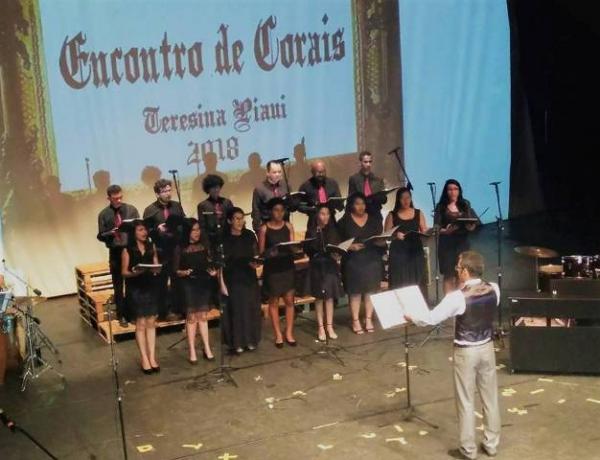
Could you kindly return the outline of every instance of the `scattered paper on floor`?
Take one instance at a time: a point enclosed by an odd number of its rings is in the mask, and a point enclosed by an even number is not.
[[[401,433],[403,433],[404,432],[402,427],[399,425],[394,425],[394,427],[396,430],[397,431]]]
[[[424,436],[428,434],[428,431],[424,430],[420,430],[418,434],[421,436]]]
[[[199,444],[183,444],[182,447],[184,448],[188,448],[196,450],[200,450],[201,449],[203,445],[202,443],[197,443]]]
[[[564,404],[566,401],[566,399],[560,399],[556,402],[559,404]]]
[[[407,443],[406,439],[403,437],[400,437],[396,438],[388,438],[386,439],[386,443],[389,442],[398,442],[402,444],[402,445],[406,445]]]
[[[600,400],[589,398],[587,398],[586,401],[589,402],[593,403],[600,404]]]
[[[258,382],[263,380],[262,376],[261,375],[257,375],[259,376],[254,377],[255,382]]]
[[[296,390],[298,391],[294,391],[293,394],[295,396],[305,396],[308,394],[300,390]]]
[[[311,428],[314,430],[316,430],[332,426],[336,425],[340,422],[336,421],[331,423],[315,426]]]
[[[361,434],[361,438],[362,437],[366,439],[372,439],[376,437],[377,436],[376,433],[371,432],[369,433],[365,433]]]
[[[141,453],[145,453],[150,452],[154,450],[154,448],[152,445],[148,444],[146,445],[142,445],[136,446],[136,449]]]
[[[530,392],[531,395],[533,395],[541,393],[545,391],[544,389],[540,388],[541,389],[537,389]]]
[[[337,373],[335,374],[333,374],[333,380],[334,380],[338,381],[343,379],[343,376],[341,374]]]
[[[333,448],[334,446],[332,445],[318,444],[318,447],[322,450],[328,450]]]
[[[546,382],[550,383],[554,382],[554,380],[549,378],[538,378],[538,381],[541,382]]]

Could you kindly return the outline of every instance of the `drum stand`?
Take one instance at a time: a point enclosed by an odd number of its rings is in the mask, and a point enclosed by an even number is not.
[[[499,193],[499,186],[500,182],[493,182],[489,184],[494,187],[497,201],[497,205],[498,215],[496,219],[497,241],[497,282],[500,293],[502,292],[502,277],[503,273],[502,254],[502,234],[504,229],[503,224],[503,219]],[[498,324],[493,334],[495,338],[499,340],[502,348],[504,347],[504,338],[508,333],[503,329],[502,316],[502,296],[498,306]],[[536,290],[539,292],[538,278],[537,277],[538,270],[537,263],[538,261],[536,257]]]
[[[35,380],[48,370],[59,376],[64,383],[65,379],[63,374],[54,369],[52,365],[42,358],[41,351],[43,348],[47,348],[55,355],[59,354],[58,350],[52,342],[41,329],[39,323],[39,319],[35,318],[32,313],[32,305],[28,304],[25,311],[17,307],[17,309],[23,316],[25,321],[26,355],[23,368],[21,392],[25,390],[30,380]],[[57,361],[59,364],[63,362],[59,359]]]

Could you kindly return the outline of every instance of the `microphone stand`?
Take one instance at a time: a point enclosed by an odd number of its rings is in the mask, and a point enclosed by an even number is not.
[[[400,147],[397,147],[389,152],[388,151],[388,155],[393,153],[398,162],[400,169],[404,175],[406,186],[410,192],[414,189],[411,182],[407,174],[406,170],[400,157]]]
[[[58,460],[59,459],[55,456],[37,440],[23,428],[18,425],[13,421],[9,419],[2,409],[0,407],[0,420],[13,434],[17,431],[24,435],[32,442],[50,458],[54,460]]]
[[[176,191],[178,198],[179,202],[183,207],[180,190],[178,175],[178,171],[176,170],[169,170],[169,172],[172,176],[174,185],[175,185]]]
[[[109,332],[111,339],[109,342],[111,355],[111,365],[112,367],[117,411],[119,419],[123,456],[124,460],[128,459],[123,410],[123,392],[120,386],[120,383],[118,371],[118,360],[115,352],[113,335],[112,330],[113,311],[116,307],[114,300],[114,296],[111,296],[104,305],[106,308],[106,313],[108,317]]]
[[[502,251],[502,234],[504,229],[503,222],[503,218],[499,190],[499,186],[500,182],[493,182],[489,184],[494,187],[496,198],[498,214],[496,218],[497,252],[497,282],[500,292],[502,292],[502,278],[503,274]],[[503,337],[508,333],[503,329],[502,316],[502,304],[501,301],[498,310],[498,327],[494,333],[497,338],[501,340],[502,345],[504,345]]]

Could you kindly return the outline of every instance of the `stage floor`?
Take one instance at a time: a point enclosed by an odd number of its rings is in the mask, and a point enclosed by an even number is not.
[[[411,385],[413,402],[419,414],[438,429],[416,421],[403,421],[402,410],[406,403],[403,332],[399,330],[356,336],[349,329],[349,315],[345,307],[335,311],[342,365],[318,355],[312,314],[296,319],[297,348],[275,349],[269,325],[265,323],[263,340],[257,351],[227,360],[237,369],[233,374],[237,386],[205,385],[201,376],[215,366],[202,360],[195,368],[187,363],[184,342],[168,351],[169,346],[184,336],[180,332],[161,333],[158,340],[162,373],[146,377],[140,371],[133,339],[117,343],[124,398],[124,410],[129,457],[143,459],[214,459],[221,458],[254,459],[372,459],[397,458],[448,459],[447,451],[458,446],[452,383],[451,339],[434,340],[411,351]],[[44,329],[59,348],[63,364],[57,368],[66,375],[66,385],[49,372],[31,384],[24,394],[19,391],[20,380],[10,373],[7,384],[0,388],[0,407],[62,459],[121,459],[109,347],[78,317],[75,297],[52,300],[35,308]],[[600,415],[600,377],[557,376],[512,374],[508,371],[508,342],[497,354],[500,389],[513,389],[510,396],[500,396],[503,429],[498,459],[600,458],[600,437],[597,426]],[[45,459],[25,437],[0,429],[0,459]],[[508,242],[506,279],[522,282],[530,266],[511,257]],[[419,344],[427,331],[410,328],[410,341]],[[487,257],[493,257],[493,237],[483,249]],[[151,452],[139,453],[136,447],[151,445]],[[494,263],[490,263],[489,279],[493,279]]]

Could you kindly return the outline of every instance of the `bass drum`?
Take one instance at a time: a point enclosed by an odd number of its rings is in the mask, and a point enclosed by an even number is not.
[[[545,265],[539,266],[538,273],[539,287],[541,292],[550,292],[550,280],[563,278],[563,266],[556,264],[549,264]]]

